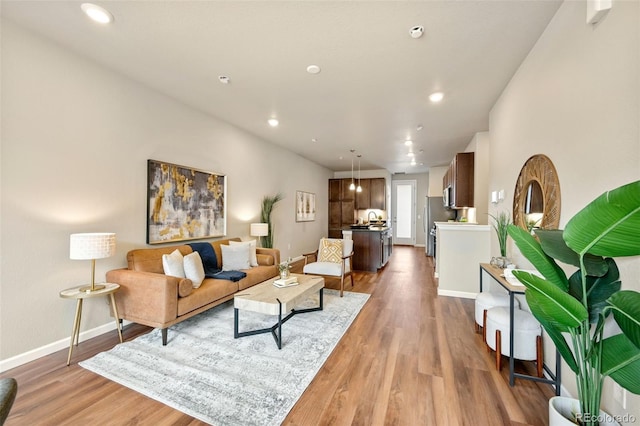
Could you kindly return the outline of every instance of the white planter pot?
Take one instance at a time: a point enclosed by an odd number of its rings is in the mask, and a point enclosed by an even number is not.
[[[580,407],[579,400],[573,398],[561,397],[552,397],[549,401],[549,426],[561,426],[574,425],[578,424],[574,420],[575,414],[580,412]],[[601,410],[599,416],[600,426],[620,426],[620,423],[618,422],[610,415]]]

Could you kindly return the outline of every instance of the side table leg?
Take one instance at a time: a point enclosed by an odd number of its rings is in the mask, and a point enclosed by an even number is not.
[[[81,319],[82,305],[83,299],[78,299],[77,302],[76,310],[70,343],[70,345],[67,362],[67,366],[69,366],[73,350],[73,346],[78,344],[79,336],[79,332]]]
[[[115,318],[117,332],[118,332],[120,344],[121,343],[123,342],[122,333],[120,327],[119,315],[117,309],[116,303],[115,302],[115,298],[113,293],[112,293],[108,296],[110,296],[110,300]]]

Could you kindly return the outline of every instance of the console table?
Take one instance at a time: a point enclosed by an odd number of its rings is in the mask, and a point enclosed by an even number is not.
[[[543,368],[551,378],[549,379],[514,372],[515,360],[513,357],[514,333],[514,299],[516,294],[525,294],[526,287],[512,284],[507,281],[504,277],[503,270],[490,264],[484,263],[480,263],[480,276],[479,278],[480,292],[483,292],[483,270],[509,293],[510,303],[509,309],[510,315],[510,328],[509,332],[510,336],[509,353],[509,382],[510,386],[514,386],[516,377],[518,378],[536,381],[553,385],[555,388],[556,397],[560,395],[561,376],[561,358],[559,353],[556,348],[556,358],[555,375],[544,363]]]

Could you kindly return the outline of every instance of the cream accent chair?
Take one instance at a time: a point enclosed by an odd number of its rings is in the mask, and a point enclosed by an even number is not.
[[[336,277],[340,277],[340,297],[343,296],[345,276],[351,277],[351,282],[352,288],[354,284],[351,266],[353,251],[353,240],[349,239],[338,239],[322,238],[319,244],[319,248],[315,252],[303,254],[305,258],[305,264],[302,270],[304,274],[325,276]],[[337,243],[342,240],[342,255],[333,256],[331,260],[323,257],[323,247],[326,252],[326,246]],[[311,257],[317,260],[314,262],[308,262]]]

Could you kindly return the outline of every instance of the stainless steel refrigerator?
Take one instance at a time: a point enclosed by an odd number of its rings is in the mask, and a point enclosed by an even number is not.
[[[455,219],[456,215],[455,210],[444,208],[443,197],[426,197],[424,213],[424,229],[426,234],[425,239],[425,251],[427,256],[435,256],[435,249],[437,243],[435,233],[435,222],[445,222],[451,219]]]

